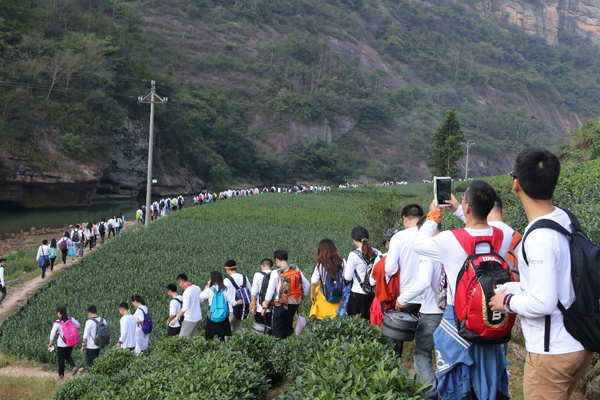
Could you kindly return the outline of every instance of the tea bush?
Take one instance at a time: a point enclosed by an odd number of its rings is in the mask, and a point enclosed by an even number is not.
[[[120,349],[115,347],[101,352],[100,356],[94,361],[94,364],[91,370],[91,374],[96,374],[108,376],[112,376],[117,374],[123,369],[127,368],[129,364],[136,359],[135,353],[129,350]]]

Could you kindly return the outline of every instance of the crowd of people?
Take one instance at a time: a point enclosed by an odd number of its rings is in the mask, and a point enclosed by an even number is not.
[[[175,283],[166,284],[169,316],[165,322],[168,336],[194,337],[203,317],[200,305],[206,299],[208,306],[204,336],[224,341],[235,332],[242,330],[242,320],[254,317],[253,331],[285,339],[294,333],[294,321],[306,298],[311,302],[310,318],[317,319],[358,315],[378,326],[400,312],[418,316],[419,322],[415,329],[414,367],[421,380],[432,384],[429,399],[509,399],[507,341],[495,333],[509,331],[517,313],[520,317],[527,350],[523,388],[525,399],[569,399],[593,354],[571,334],[560,307],[567,309],[576,301],[572,278],[569,235],[575,227],[567,211],[553,206],[552,199],[560,172],[560,161],[548,150],[526,149],[519,154],[512,173],[512,191],[522,204],[529,223],[522,236],[503,221],[503,203],[493,187],[482,180],[472,180],[459,202],[453,194],[443,205],[432,201],[426,214],[419,204],[408,204],[402,208],[402,230],[392,226],[384,235],[386,254],[371,245],[369,232],[362,226],[355,227],[349,234],[355,249],[344,259],[331,239],[320,240],[310,281],[296,265],[289,263],[287,250],[276,250],[271,258],[262,258],[252,279],[238,272],[236,262],[231,259],[224,262],[224,273],[213,270],[205,286],[193,284],[184,273],[177,275]],[[117,346],[141,353],[148,347],[148,334],[143,328],[149,312],[142,297],[134,295],[130,303],[137,309],[132,317],[127,303],[120,304],[121,330]],[[91,344],[103,323],[94,306],[90,306],[83,339],[87,367],[91,366],[100,349]],[[465,285],[464,278],[473,262],[500,265],[508,278],[485,289],[486,270]],[[50,340],[59,333],[59,375],[63,376],[65,360],[74,366],[65,342],[60,342],[61,324],[66,322],[66,310],[61,307]],[[445,209],[465,224],[463,229],[441,231],[441,216]],[[474,296],[480,289],[482,298],[473,300],[477,314],[463,315],[465,298]],[[403,340],[391,339],[398,357],[403,357]],[[538,222],[547,220],[562,226],[563,233]],[[483,330],[474,329],[477,318],[482,319]],[[229,198],[229,193],[222,193],[223,198]]]

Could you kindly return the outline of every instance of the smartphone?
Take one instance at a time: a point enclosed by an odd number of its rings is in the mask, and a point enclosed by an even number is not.
[[[448,207],[451,205],[444,202],[451,199],[451,191],[452,181],[450,177],[434,177],[434,195],[439,207]]]

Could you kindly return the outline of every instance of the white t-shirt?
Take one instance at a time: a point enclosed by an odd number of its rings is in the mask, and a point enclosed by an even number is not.
[[[255,273],[253,277],[252,283],[251,294],[253,296],[257,296],[257,303],[256,305],[257,309],[257,313],[260,313],[263,309],[262,303],[258,298],[263,282],[265,278],[269,279],[272,272],[272,270],[268,271],[263,271],[261,272],[268,274],[265,276],[260,272]],[[268,308],[266,312],[271,312]]]
[[[398,298],[398,302],[403,305],[411,303],[415,303],[414,299],[420,297],[422,298],[420,313],[425,314],[443,314],[444,310],[440,309],[436,303],[434,290],[439,288],[441,280],[441,268],[442,264],[438,261],[433,261],[428,258],[420,256],[419,261],[417,278],[413,285],[407,290],[403,291]]]
[[[44,256],[49,256],[50,254],[50,247],[47,245],[40,245],[36,256],[36,261],[39,261],[40,258]]]
[[[139,305],[134,314],[134,318],[136,319],[135,338],[135,353],[136,355],[147,349],[150,335],[143,332],[143,323],[137,323],[137,319],[138,320],[144,321],[144,313],[148,314],[148,308],[144,305]]]
[[[414,285],[417,279],[419,264],[419,256],[414,250],[414,243],[418,233],[418,227],[412,227],[395,233],[390,241],[388,252],[386,257],[385,266],[386,276],[390,278],[395,275],[400,267],[400,293],[407,291]],[[411,303],[417,304],[421,304],[422,300],[421,295],[412,299]]]
[[[237,272],[229,276],[224,279],[224,283],[227,289],[225,292],[226,301],[228,302],[229,306],[229,311],[232,312],[234,307],[237,303],[236,296],[236,289],[231,282],[230,278],[236,281],[237,286],[241,289],[244,283],[244,275]],[[245,287],[251,292],[251,284],[250,280],[246,276],[245,283]]]
[[[119,340],[122,348],[135,348],[136,344],[135,334],[136,326],[136,317],[131,314],[127,314],[122,316],[120,320],[120,335]]]
[[[196,285],[193,284],[184,290],[182,298],[183,298],[183,304],[182,309],[184,313],[185,320],[191,322],[197,322],[202,319],[202,315],[200,305],[200,301],[199,297],[201,292],[200,288]]]
[[[567,332],[564,326],[563,316],[557,306],[558,300],[568,309],[572,304],[575,296],[571,276],[571,269],[569,239],[560,233],[550,229],[540,228],[532,231],[525,242],[525,249],[529,262],[525,263],[520,245],[515,248],[519,261],[522,294],[515,295],[510,301],[510,308],[520,315],[527,351],[538,354],[564,354],[584,350],[583,346]],[[555,221],[571,232],[569,216],[563,210],[556,208],[553,212],[530,222],[525,230],[524,237],[534,222],[543,218]],[[551,315],[550,343],[549,352],[544,352],[545,316]]]
[[[356,278],[357,273],[363,283],[364,281],[367,268],[367,264],[363,260],[354,250],[348,255],[346,266],[344,270],[344,279],[347,281],[353,281],[351,291],[357,293],[361,294],[365,294],[359,282]],[[381,252],[375,248],[373,248],[375,255],[377,256],[381,255]],[[360,248],[357,248],[358,252],[362,252]],[[365,278],[369,279],[369,275]]]
[[[442,262],[445,268],[448,284],[448,305],[454,305],[454,294],[456,291],[456,281],[459,273],[468,255],[464,250],[456,238],[452,231],[444,231],[432,238],[438,225],[433,221],[426,221],[420,229],[414,243],[415,252],[436,261]],[[466,228],[467,232],[472,236],[490,236],[493,232],[493,227],[483,229],[476,229]],[[502,245],[498,254],[505,258],[512,241],[512,236],[503,235]],[[485,243],[481,243],[476,246],[476,251],[481,253],[490,251],[489,244]]]
[[[56,335],[58,334],[58,338],[57,345],[59,347],[68,347],[64,341],[63,340],[63,331],[62,324],[60,324],[64,321],[58,320],[53,324],[53,326],[49,337],[50,341],[53,341]],[[70,317],[73,323],[78,330],[80,326],[80,324],[75,318],[71,317]]]
[[[85,324],[84,332],[83,335],[83,339],[87,339],[86,347],[89,349],[98,349],[101,348],[94,343],[94,339],[96,335],[96,331],[97,325],[92,319],[88,319]],[[106,321],[101,317],[97,317],[93,319],[99,322],[104,322],[106,325]]]
[[[183,298],[180,294],[174,298],[171,299],[169,303],[169,315],[172,316],[176,316],[182,308]],[[176,328],[180,327],[179,319],[175,318],[175,322],[170,322],[172,323],[171,327]],[[178,299],[179,301],[175,300]]]
[[[208,302],[209,308],[212,304],[212,301],[215,293],[210,289],[213,288],[217,291],[219,290],[219,286],[216,284],[211,287],[205,287],[205,288],[201,293],[199,297],[201,302],[205,301],[203,300],[208,300]],[[228,288],[224,288],[224,294],[226,300],[227,298],[227,294]]]

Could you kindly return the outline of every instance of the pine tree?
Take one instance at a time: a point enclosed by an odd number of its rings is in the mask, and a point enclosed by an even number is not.
[[[463,132],[461,131],[459,119],[455,109],[451,109],[446,112],[444,120],[438,127],[434,135],[434,139],[431,156],[427,164],[434,176],[448,176],[453,178],[457,178],[460,172],[456,162],[463,156],[463,149],[461,144],[465,139]]]

